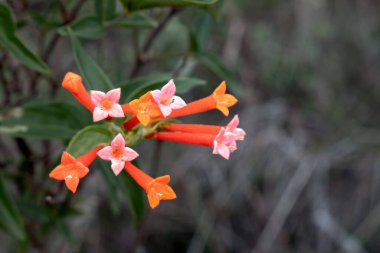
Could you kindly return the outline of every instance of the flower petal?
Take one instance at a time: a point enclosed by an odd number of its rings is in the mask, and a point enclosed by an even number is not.
[[[172,78],[166,85],[165,84],[161,90],[162,94],[162,95],[166,97],[170,97],[174,96],[176,91],[176,87]]]
[[[109,115],[112,117],[119,118],[123,118],[125,116],[122,108],[120,105],[121,104],[114,104],[109,112]]]
[[[172,111],[172,109],[170,105],[166,105],[160,104],[159,106],[160,110],[164,117],[166,117],[170,115]]]
[[[153,189],[151,192],[150,190],[147,194],[148,199],[150,207],[153,209],[157,207],[159,205],[160,201],[160,199],[157,193]]]
[[[118,160],[114,159],[113,161],[112,159],[112,163],[111,167],[115,175],[118,176],[123,169],[125,164],[125,162],[121,160]]]
[[[54,170],[50,172],[49,177],[54,179],[57,180],[64,180],[66,176],[68,176],[69,175],[71,171],[70,167],[63,165],[58,165]]]
[[[213,142],[213,150],[212,154],[218,154],[218,145],[219,145],[217,141],[215,139]]]
[[[61,160],[62,165],[71,164],[69,163],[74,163],[76,161],[74,157],[69,154],[69,153],[64,151],[62,154],[61,159]]]
[[[177,96],[173,96],[172,98],[172,102],[170,106],[171,106],[172,109],[179,109],[187,105],[186,104],[185,102],[181,97]]]
[[[244,140],[246,133],[243,129],[239,128],[236,128],[233,133],[235,134],[235,139],[238,140]]]
[[[166,200],[175,199],[176,197],[176,195],[174,191],[169,185],[166,185],[162,187],[160,193],[162,194],[161,198],[162,200]]]
[[[230,151],[229,148],[225,145],[218,145],[217,151],[217,155],[218,154],[224,158],[228,160],[230,155]]]
[[[170,181],[170,176],[168,175],[163,175],[165,176],[161,176],[154,179],[155,182],[158,182],[162,184],[168,184]]]
[[[91,89],[90,94],[91,99],[95,106],[97,106],[106,98],[106,94],[104,92],[93,90],[92,91]]]
[[[137,158],[140,155],[137,152],[130,148],[126,147],[125,146],[123,158],[124,161],[128,161],[128,162],[133,160]]]
[[[75,193],[79,184],[79,178],[77,174],[75,173],[73,173],[69,175],[65,178],[65,183],[67,187],[71,192]]]
[[[93,112],[93,120],[94,122],[98,122],[99,121],[107,118],[108,116],[108,112],[107,112],[103,110],[98,106],[96,107],[95,108]]]
[[[97,155],[102,159],[108,161],[112,160],[112,148],[111,146],[107,146],[103,148],[97,152]]]
[[[121,91],[121,88],[115,88],[117,89],[113,89],[107,92],[106,97],[107,98],[111,101],[116,104],[119,103]]]
[[[125,142],[124,138],[120,132],[119,134],[117,134],[114,138],[111,143],[111,147],[114,148],[122,148],[120,147],[124,148],[125,146]]]
[[[161,99],[162,95],[161,91],[159,90],[155,90],[151,91],[151,94],[154,100],[157,104],[160,104]]]
[[[223,115],[227,116],[229,115],[229,111],[228,107],[222,105],[218,105],[217,103],[216,108],[217,109],[223,113]]]
[[[226,90],[226,84],[224,80],[214,91],[213,93],[215,94],[222,95],[220,94],[225,94]]]
[[[239,122],[239,120],[238,115],[235,115],[231,121],[227,124],[227,128],[229,132],[230,130],[232,133],[237,126],[238,126]]]
[[[80,162],[76,162],[75,167],[76,165],[76,170],[78,174],[78,177],[81,178],[85,177],[89,172],[89,169],[84,165]]]
[[[140,114],[140,113],[136,115],[138,119],[142,125],[147,126],[149,124],[150,120],[150,116],[146,114]]]

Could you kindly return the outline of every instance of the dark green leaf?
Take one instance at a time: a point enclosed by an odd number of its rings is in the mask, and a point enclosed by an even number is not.
[[[113,88],[112,83],[108,77],[92,58],[85,52],[80,43],[78,39],[71,30],[72,29],[68,28],[67,29],[70,39],[71,44],[73,51],[74,57],[78,68],[81,74],[85,78],[86,83],[91,89],[107,91]]]
[[[127,201],[128,207],[132,215],[134,221],[137,222],[141,221],[144,215],[145,206],[146,198],[143,196],[145,195],[143,189],[136,183],[134,179],[132,179],[130,175],[124,171],[123,173],[122,173],[117,177],[119,185],[120,188]]]
[[[110,25],[114,27],[127,28],[152,28],[156,27],[158,23],[153,19],[146,15],[141,14],[137,14],[132,16],[128,16],[116,22],[112,22]]]
[[[77,21],[71,25],[70,26],[73,35],[74,35],[78,37],[89,39],[97,39],[101,38],[104,34],[105,33],[104,29],[99,20],[95,17],[86,17]],[[67,30],[66,28],[62,28],[57,31],[62,35],[68,35]]]
[[[112,19],[116,16],[116,0],[94,0],[95,5],[95,9],[97,17],[101,22],[106,21]]]
[[[69,153],[75,157],[77,157],[86,153],[97,147],[99,145],[103,143],[108,144],[111,142],[113,136],[111,131],[107,127],[106,125],[93,125],[85,128],[79,131],[71,140],[66,150]]]
[[[198,53],[195,56],[201,64],[205,66],[206,67],[217,76],[222,79],[226,81],[227,85],[232,89],[234,93],[239,94],[239,90],[237,86],[236,85],[236,80],[234,75],[224,64],[221,58],[217,55],[213,53],[203,51]]]
[[[0,46],[12,53],[14,57],[18,59],[21,63],[25,65],[31,69],[45,74],[50,74],[50,71],[46,64],[36,55],[29,49],[25,45],[17,36],[15,32],[15,26],[10,9],[4,4],[0,3]]]
[[[69,139],[80,129],[91,122],[89,113],[82,108],[79,108],[69,103],[58,101],[33,101],[11,111],[7,117],[0,124],[0,133],[7,134],[18,137],[23,137],[49,139]]]
[[[36,220],[42,223],[48,222],[50,218],[49,217],[49,212],[46,205],[39,205],[32,200],[32,196],[27,196],[17,203],[20,211],[23,216],[28,218],[31,219]]]
[[[196,6],[205,6],[213,4],[217,2],[219,0],[120,0],[126,10],[133,11],[150,8],[159,7],[175,7]]]
[[[119,186],[118,181],[114,174],[110,168],[110,164],[108,162],[102,161],[98,161],[99,167],[101,168],[100,171],[102,173],[102,177],[106,184],[107,190],[108,191],[107,198],[110,204],[112,210],[114,214],[119,214],[120,212],[120,204],[118,198],[118,188],[119,190],[118,184]]]
[[[10,234],[12,236],[18,240],[22,241],[26,239],[26,235],[24,226],[22,218],[19,211],[9,195],[6,190],[4,182],[2,177],[0,174],[0,227]]]
[[[181,78],[176,78],[174,79],[176,86],[176,94],[183,94],[187,92],[193,88],[199,86],[205,85],[206,83],[206,81],[200,79],[187,77],[179,77]]]
[[[16,28],[15,24],[13,20],[12,14],[10,10],[6,4],[0,3],[0,31],[8,35],[12,35],[16,32]]]

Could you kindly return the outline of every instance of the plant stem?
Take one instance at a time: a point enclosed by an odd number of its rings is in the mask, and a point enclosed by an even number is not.
[[[136,56],[134,66],[131,71],[129,77],[129,78],[133,78],[137,76],[138,73],[143,66],[146,62],[145,56],[148,51],[149,51],[155,40],[160,33],[166,25],[170,20],[172,18],[178,13],[179,13],[180,9],[174,8],[172,8],[168,14],[157,27],[150,32],[147,37],[140,53],[137,53]]]

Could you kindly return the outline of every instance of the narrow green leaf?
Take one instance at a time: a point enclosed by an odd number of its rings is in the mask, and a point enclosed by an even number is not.
[[[126,198],[127,203],[130,211],[132,215],[134,222],[137,223],[142,220],[145,210],[145,204],[146,200],[144,191],[143,190],[135,181],[129,174],[124,171],[124,172],[120,174],[117,178],[118,180],[119,186],[123,194]]]
[[[69,153],[75,157],[77,157],[86,153],[95,148],[99,145],[103,143],[108,144],[111,142],[113,136],[111,131],[107,127],[106,125],[93,125],[84,128],[77,133],[71,140],[66,150]]]
[[[10,9],[4,4],[0,3],[0,46],[12,53],[14,57],[18,59],[21,63],[25,65],[31,69],[45,74],[49,74],[51,73],[49,69],[45,63],[35,54],[29,49],[25,45],[17,36],[15,32],[15,26]]]
[[[0,227],[10,234],[12,236],[18,240],[23,241],[26,239],[26,235],[24,227],[22,218],[19,211],[9,195],[6,190],[4,182],[2,177],[0,174]]]
[[[86,17],[77,21],[68,27],[70,27],[71,28],[72,34],[78,37],[89,39],[98,39],[102,37],[105,33],[105,31],[100,21],[95,17]],[[62,28],[61,28],[57,31],[62,35],[68,35],[66,27]]]
[[[6,4],[0,3],[0,31],[9,35],[13,35],[16,31],[16,26],[13,20],[12,14],[11,11]]]
[[[153,28],[157,26],[158,25],[157,21],[150,17],[146,15],[141,14],[137,14],[132,16],[128,16],[116,22],[112,22],[108,25],[114,26],[112,27],[127,28]]]
[[[18,137],[46,139],[69,139],[79,130],[86,125],[91,122],[90,114],[82,108],[79,108],[69,103],[58,101],[32,101],[12,110],[8,117],[1,121],[0,126],[0,133]]]
[[[175,78],[174,81],[176,85],[176,94],[183,94],[187,92],[193,88],[198,86],[202,86],[206,84],[206,81],[200,79],[187,77],[182,77],[178,78]]]
[[[94,0],[95,6],[96,15],[98,19],[102,22],[112,19],[116,16],[116,0]]]
[[[219,0],[120,0],[120,1],[126,9],[130,11],[134,11],[144,9],[158,7],[179,7],[194,6],[198,6],[200,7],[210,5],[215,3]]]
[[[120,205],[118,197],[118,189],[119,191],[117,176],[116,178],[114,174],[110,168],[110,164],[104,161],[97,161],[97,163],[101,169],[100,170],[101,174],[102,172],[102,177],[105,182],[107,189],[108,194],[107,195],[107,199],[109,202],[113,213],[115,214],[119,214],[120,212]]]
[[[80,43],[78,39],[69,27],[67,29],[70,39],[71,45],[73,52],[76,64],[81,74],[85,78],[86,83],[91,89],[107,91],[113,88],[112,83],[108,77],[104,72],[90,56],[85,52]]]
[[[234,93],[238,95],[240,93],[240,89],[237,86],[237,82],[235,76],[229,68],[225,66],[221,58],[217,55],[213,53],[203,51],[198,53],[195,56],[198,61],[203,65],[206,67],[217,76],[226,81],[229,88],[231,88]]]

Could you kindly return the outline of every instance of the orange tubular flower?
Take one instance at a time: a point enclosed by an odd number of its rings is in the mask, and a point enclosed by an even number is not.
[[[211,95],[202,99],[189,103],[181,109],[174,110],[167,118],[171,118],[189,115],[203,112],[211,110],[216,109],[220,110],[225,116],[228,116],[229,112],[228,108],[232,106],[239,101],[233,96],[229,94],[225,94],[226,90],[226,84],[224,80],[214,91]]]
[[[77,158],[75,158],[68,153],[64,151],[61,157],[61,164],[56,167],[48,176],[52,178],[58,180],[65,180],[65,183],[68,189],[74,193],[76,192],[78,184],[79,184],[79,180],[87,175],[89,171],[88,166],[94,161],[97,156],[96,154],[100,149],[104,147],[104,145],[101,145],[89,152]]]
[[[70,92],[71,92],[74,97],[84,106],[92,113],[95,107],[87,91],[82,82],[82,80],[80,76],[74,73],[70,72],[68,72],[65,76],[63,81],[62,82],[62,87],[66,89]]]
[[[163,176],[155,178],[155,179],[151,177],[136,167],[130,162],[125,162],[125,169],[136,182],[146,191],[148,199],[150,205],[153,209],[158,206],[161,200],[166,200],[175,199],[176,195],[172,188],[168,184],[170,181],[170,176],[168,175]]]
[[[164,130],[171,131],[183,132],[188,133],[199,133],[215,135],[219,133],[219,132],[222,127],[220,126],[209,125],[199,124],[170,124],[166,126],[165,126]]]
[[[132,101],[129,104],[130,109],[134,115],[136,115],[137,118],[142,125],[147,126],[152,118],[158,118],[162,117],[161,111],[155,102],[150,92],[149,92],[139,98]],[[125,106],[122,108],[126,108]]]
[[[123,104],[125,105],[121,105],[122,109],[124,113],[125,114],[133,114],[132,110],[129,104]]]
[[[171,132],[156,132],[155,136],[157,140],[162,140],[178,142],[189,144],[202,146],[213,147],[214,143],[215,135],[207,134],[193,133]]]

